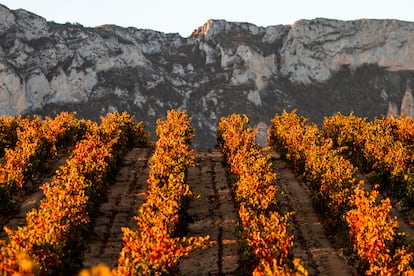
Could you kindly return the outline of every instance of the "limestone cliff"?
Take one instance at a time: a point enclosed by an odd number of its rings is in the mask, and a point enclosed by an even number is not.
[[[297,108],[298,112],[319,123],[325,115],[353,112],[358,115],[370,118],[387,113],[389,106],[397,113],[395,106],[401,106],[401,111],[405,110],[414,77],[414,23],[391,20],[373,20],[341,21],[326,19],[301,20],[290,26],[283,25],[260,27],[247,23],[237,23],[220,20],[210,20],[187,38],[174,34],[167,34],[155,31],[106,25],[93,28],[86,28],[78,24],[57,24],[24,10],[11,10],[0,4],[0,115],[32,114],[53,115],[63,110],[77,111],[79,116],[95,119],[109,111],[128,111],[147,123],[150,130],[154,129],[155,119],[164,116],[167,109],[173,108],[186,109],[191,116],[196,133],[195,147],[213,147],[217,123],[220,117],[234,112],[247,114],[254,124],[266,125],[276,112]]]

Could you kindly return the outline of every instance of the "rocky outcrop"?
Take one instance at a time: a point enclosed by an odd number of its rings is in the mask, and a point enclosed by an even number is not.
[[[281,73],[289,76],[290,80],[309,84],[313,81],[323,82],[329,79],[342,68],[346,67],[354,70],[364,64],[375,64],[388,70],[414,70],[414,24],[410,22],[405,22],[393,20],[372,20],[342,21],[323,19],[302,20],[295,23],[292,27],[281,50]]]
[[[411,82],[407,81],[407,86],[404,95],[402,99],[401,107],[401,111],[400,113],[405,115],[408,116],[414,117],[414,100],[411,87],[410,88],[410,83]]]
[[[390,101],[388,108],[387,114],[386,117],[398,117],[400,112],[399,113],[399,109],[398,107],[395,103],[391,103]]]
[[[24,10],[10,10],[0,4],[0,115],[32,114],[53,115],[63,110],[77,111],[79,116],[95,119],[109,111],[128,111],[147,123],[149,130],[153,130],[156,119],[165,115],[167,108],[186,109],[191,116],[196,132],[196,147],[214,147],[216,127],[219,118],[234,112],[247,114],[254,124],[268,121],[277,112],[297,108],[298,112],[319,123],[325,115],[353,112],[358,115],[372,118],[388,112],[389,106],[400,106],[403,113],[409,100],[405,95],[414,79],[414,23],[391,20],[373,20],[341,21],[326,19],[301,20],[290,26],[283,25],[260,27],[247,23],[237,23],[220,20],[210,20],[185,39],[177,34],[167,34],[155,31],[106,25],[93,28],[85,28],[78,24],[57,24]]]

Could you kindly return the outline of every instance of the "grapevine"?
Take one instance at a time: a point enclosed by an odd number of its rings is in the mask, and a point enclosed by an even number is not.
[[[86,124],[81,120],[76,119],[73,114],[65,113],[61,113],[54,119],[47,117],[43,120],[36,116],[32,119],[26,118],[17,118],[14,124],[12,119],[10,125],[16,126],[16,141],[14,147],[5,149],[4,163],[0,166],[0,188],[2,196],[1,208],[8,211],[10,202],[13,198],[25,185],[28,181],[32,180],[35,174],[41,172],[45,162],[49,159],[56,155],[58,147],[66,147],[73,144],[83,136],[86,130]],[[14,138],[10,138],[5,140],[7,144],[13,144]],[[14,137],[14,133],[12,130],[8,136]]]
[[[255,260],[253,267],[253,275],[289,275],[293,273],[300,275],[307,275],[307,271],[296,258],[292,260],[290,250],[293,244],[293,236],[288,230],[289,225],[288,221],[290,213],[282,215],[275,210],[277,191],[275,185],[276,175],[273,171],[270,156],[265,154],[254,141],[254,130],[247,127],[248,121],[248,116],[233,114],[229,116],[221,118],[218,126],[217,137],[219,145],[225,156],[230,169],[236,180],[234,186],[235,199],[239,206],[239,216],[243,229],[241,234],[246,241],[251,251],[247,258],[252,254]]]
[[[285,112],[281,115],[276,115],[272,121],[272,125],[269,131],[269,143],[277,149],[284,148],[284,156],[295,164],[304,164],[298,170],[303,171],[306,179],[311,187],[322,200],[329,213],[327,221],[329,225],[338,230],[349,227],[349,238],[363,265],[358,268],[367,274],[379,274],[412,272],[409,263],[412,259],[412,255],[405,248],[394,245],[395,235],[394,230],[398,225],[397,221],[390,218],[390,212],[391,206],[388,199],[379,204],[375,201],[378,192],[372,192],[368,197],[363,189],[363,183],[358,184],[355,180],[356,168],[353,167],[352,163],[343,157],[348,155],[360,161],[362,154],[357,154],[359,146],[364,144],[364,136],[353,135],[357,133],[368,133],[364,127],[365,121],[351,115],[348,122],[343,119],[342,115],[337,115],[338,120],[326,118],[322,132],[314,131],[308,131],[317,127],[307,126],[304,119],[300,119],[295,111],[289,114]],[[290,150],[297,152],[297,149],[301,149],[301,154],[290,155]],[[298,134],[309,139],[298,139],[291,136]],[[377,160],[373,160],[371,164],[376,164]],[[293,127],[293,131],[285,125]],[[303,135],[309,133],[313,135]]]
[[[20,255],[30,259],[34,267],[39,267],[41,275],[55,275],[63,271],[73,271],[81,262],[82,253],[86,245],[86,236],[90,221],[90,215],[107,186],[107,177],[113,169],[118,155],[117,149],[128,143],[127,133],[133,133],[137,129],[132,117],[126,114],[115,113],[103,118],[100,126],[90,123],[88,132],[82,140],[77,143],[70,159],[58,170],[50,183],[46,183],[41,187],[45,197],[41,202],[39,209],[34,209],[26,215],[26,225],[19,227],[15,230],[6,229],[9,239],[3,242],[0,253],[0,273],[4,275],[16,272],[24,272],[25,268],[20,261]],[[120,131],[123,127],[125,131]]]
[[[192,195],[189,186],[185,183],[186,169],[194,164],[194,152],[188,148],[194,138],[194,130],[191,126],[187,114],[182,111],[171,110],[167,114],[166,120],[157,120],[157,127],[156,131],[158,138],[153,155],[149,161],[150,173],[147,181],[148,185],[148,192],[146,200],[140,208],[135,218],[137,227],[136,231],[126,227],[122,228],[124,245],[118,260],[118,267],[113,273],[117,275],[159,275],[177,272],[178,263],[180,259],[188,255],[191,250],[198,247],[205,247],[208,243],[209,237],[181,237],[177,235],[177,228],[180,218],[180,213],[184,199]]]

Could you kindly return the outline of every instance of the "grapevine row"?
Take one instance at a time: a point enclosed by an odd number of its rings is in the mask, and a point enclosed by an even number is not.
[[[162,275],[177,272],[179,260],[187,255],[193,249],[207,245],[209,237],[180,237],[179,232],[180,214],[183,210],[183,203],[185,199],[193,195],[185,181],[187,167],[194,165],[194,152],[188,148],[194,138],[194,130],[191,126],[187,114],[182,111],[170,110],[167,114],[166,120],[157,120],[157,127],[156,132],[158,139],[155,147],[155,151],[149,161],[150,174],[147,181],[148,185],[148,190],[145,202],[141,206],[135,218],[137,229],[122,228],[124,245],[120,254],[117,268],[112,274],[127,276],[131,275]]]
[[[321,203],[321,208],[328,210],[327,220],[329,225],[333,228],[341,227],[344,222],[344,216],[349,207],[348,200],[349,197],[357,186],[355,182],[356,170],[351,163],[340,155],[338,151],[333,148],[332,142],[328,139],[325,140],[320,137],[318,127],[314,124],[307,122],[306,118],[298,115],[294,111],[290,114],[285,112],[281,115],[276,115],[272,120],[268,135],[269,145],[275,148],[275,150],[281,152],[283,156],[294,164],[299,172],[305,174],[305,178],[310,187],[317,192],[317,201]]]
[[[26,224],[14,230],[6,229],[9,239],[3,242],[0,253],[0,274],[5,275],[10,275],[15,272],[29,273],[31,275],[36,268],[40,270],[40,275],[58,275],[71,272],[81,264],[82,253],[86,246],[86,238],[90,223],[90,216],[108,185],[107,178],[113,171],[122,149],[136,140],[148,145],[148,137],[144,132],[142,123],[135,124],[131,115],[114,113],[102,118],[100,126],[94,123],[90,123],[84,139],[78,142],[70,158],[57,172],[50,183],[46,183],[41,187],[45,197],[41,201],[39,209],[34,209],[26,215]]]
[[[412,170],[414,153],[413,149],[414,133],[409,131],[414,130],[414,119],[403,116],[398,119],[393,117],[381,119],[377,119],[373,122],[367,122],[366,119],[355,116],[351,114],[348,116],[338,114],[334,116],[325,118],[322,130],[324,136],[332,139],[336,147],[342,147],[344,151],[355,164],[366,171],[374,171],[377,179],[381,184],[381,188],[390,191],[393,195],[406,200],[409,205],[414,204],[414,173]]]
[[[241,235],[246,241],[250,250],[244,261],[253,257],[253,261],[249,260],[253,267],[253,275],[289,275],[293,273],[307,275],[307,271],[302,266],[299,259],[292,260],[290,250],[293,244],[293,236],[288,230],[289,225],[288,221],[290,213],[283,215],[276,211],[276,197],[277,191],[275,185],[276,175],[273,171],[269,155],[265,155],[258,145],[254,141],[254,133],[252,128],[247,128],[248,120],[247,116],[234,114],[220,119],[217,132],[217,137],[219,145],[224,154],[231,171],[237,180],[233,184],[236,202],[239,206],[239,215],[243,229]]]
[[[1,159],[4,155],[6,147],[7,148],[14,148],[15,145],[17,141],[17,129],[19,126],[19,121],[22,120],[21,117],[15,118],[17,117],[0,117],[0,157]]]
[[[299,171],[304,173],[307,182],[322,204],[322,208],[327,211],[327,224],[338,231],[342,229],[348,229],[350,242],[360,261],[358,271],[367,274],[384,274],[388,275],[406,272],[412,272],[410,265],[412,254],[408,252],[404,246],[397,246],[395,238],[397,234],[395,230],[398,225],[397,220],[390,215],[391,205],[388,198],[377,203],[378,191],[365,192],[362,183],[355,183],[356,169],[349,160],[343,157],[342,148],[335,149],[333,140],[320,134],[316,125],[308,123],[305,117],[297,115],[295,111],[290,113],[285,112],[281,115],[276,114],[269,130],[268,142],[286,158],[296,165]],[[352,143],[348,146],[352,147],[356,144]],[[345,137],[347,132],[343,131]]]
[[[7,209],[9,202],[16,193],[23,188],[28,181],[33,179],[35,173],[41,171],[46,161],[57,153],[57,149],[61,147],[73,144],[83,136],[86,130],[86,126],[84,122],[75,118],[74,114],[62,113],[54,119],[47,117],[43,121],[37,116],[31,120],[28,118],[23,119],[19,118],[16,119],[6,118],[2,120],[2,128],[10,132],[1,134],[4,139],[2,143],[12,148],[4,148],[5,153],[3,162],[0,168],[0,179],[1,209]]]

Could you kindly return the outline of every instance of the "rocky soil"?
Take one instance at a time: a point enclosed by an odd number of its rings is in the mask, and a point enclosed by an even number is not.
[[[294,170],[287,162],[281,159],[279,154],[273,153],[274,159],[275,169],[279,179],[278,184],[279,188],[285,193],[285,199],[284,203],[288,210],[295,212],[291,221],[292,223],[294,238],[293,254],[302,260],[310,275],[353,275],[351,266],[349,267],[347,258],[340,247],[336,245],[333,238],[326,232],[322,221],[313,207],[312,198],[312,194],[304,182],[296,177]]]
[[[94,224],[93,233],[90,238],[91,242],[88,250],[85,254],[84,266],[89,267],[99,263],[103,263],[114,268],[117,264],[118,257],[123,245],[121,227],[128,227],[132,229],[136,229],[134,217],[136,215],[141,204],[145,200],[146,186],[146,181],[148,174],[148,167],[147,163],[153,149],[147,148],[134,148],[123,157],[121,168],[116,176],[114,185],[111,186],[107,194],[107,201],[100,205],[98,217],[94,218]]]

